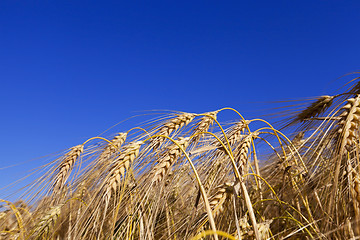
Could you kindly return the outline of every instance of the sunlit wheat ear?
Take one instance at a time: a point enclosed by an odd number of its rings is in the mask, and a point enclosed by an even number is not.
[[[111,192],[116,193],[118,188],[120,185],[121,181],[121,177],[124,177],[126,171],[129,169],[130,165],[135,159],[138,156],[140,148],[143,143],[142,141],[136,141],[138,142],[134,142],[130,143],[115,161],[113,165],[109,175],[105,180],[105,190],[104,199],[108,202],[111,196]]]
[[[338,124],[339,128],[338,131],[339,139],[341,139],[341,147],[340,151],[341,151],[345,150],[341,148],[346,148],[348,149],[357,141],[358,137],[358,132],[360,116],[360,95],[359,95],[355,98],[351,98],[347,100],[347,104],[346,105],[342,107],[342,113],[338,116],[342,119],[340,119]]]
[[[159,158],[158,163],[154,168],[154,172],[153,181],[155,184],[161,181],[165,176],[168,172],[173,163],[182,155],[182,152],[178,145],[177,145],[173,143],[173,144],[168,147],[167,148],[166,152]],[[176,142],[185,150],[188,145],[189,138],[184,138],[180,137]]]
[[[58,168],[58,171],[54,179],[53,190],[54,193],[58,193],[61,190],[69,176],[75,162],[79,157],[83,151],[83,145],[78,145],[74,147],[73,147],[69,153],[67,153],[64,159],[61,163]]]
[[[209,199],[209,203],[211,208],[213,212],[214,217],[215,217],[222,213],[224,209],[224,205],[226,201],[230,197],[232,192],[233,192],[233,187],[234,183],[231,183],[227,182],[217,188],[215,194],[211,197]]]
[[[325,95],[323,96],[321,96],[314,102],[308,107],[300,113],[298,114],[294,120],[294,122],[302,122],[306,119],[310,118],[315,117],[322,113],[328,108],[330,107],[333,101],[334,97],[335,96],[331,96]]]
[[[187,125],[194,119],[195,115],[196,114],[184,113],[180,115],[179,115],[175,118],[171,119],[161,127],[159,131],[155,134],[157,135],[170,136],[171,133]],[[152,146],[155,150],[157,148],[164,142],[165,138],[161,137],[157,137],[152,139]]]
[[[227,136],[230,146],[232,146],[238,141],[242,139],[244,131],[245,131],[250,121],[247,120],[243,121],[243,120],[234,124],[231,128],[227,134]],[[217,145],[219,145],[218,149],[223,151],[226,152],[221,144],[217,143]],[[222,139],[222,140],[226,147],[227,145],[227,143],[225,139]]]
[[[251,134],[245,137],[242,142],[234,151],[234,159],[236,162],[238,166],[239,172],[241,175],[241,176],[245,175],[248,171],[248,159],[249,151],[251,146],[253,135]]]
[[[125,142],[127,135],[127,133],[120,133],[114,137],[111,141],[111,145],[110,142],[104,149],[99,158],[99,161],[102,162],[107,160],[110,159],[111,156],[118,151],[119,153],[119,149],[124,142]]]
[[[210,116],[205,116],[201,118],[201,120],[197,123],[192,135],[196,136],[191,139],[192,142],[197,142],[199,141],[201,137],[200,133],[207,132],[209,128],[213,123],[217,116],[218,111],[213,111],[205,114]],[[198,133],[199,135],[197,135]]]
[[[49,233],[51,228],[54,226],[60,214],[63,204],[60,204],[50,208],[50,210],[45,213],[45,215],[41,218],[40,219],[35,228],[34,235],[35,235],[39,238],[37,239],[42,239],[41,237],[45,234]]]

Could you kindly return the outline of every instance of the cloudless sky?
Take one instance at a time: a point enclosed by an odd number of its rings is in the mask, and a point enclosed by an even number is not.
[[[237,109],[246,116],[253,116],[270,101],[310,97],[326,94],[329,84],[335,79],[347,73],[360,70],[360,25],[360,1],[352,1],[178,1],[25,1],[1,0],[0,8],[0,188],[20,177],[19,168],[26,172],[28,167],[38,166],[38,162],[5,169],[1,168],[33,159],[77,145],[87,139],[100,133],[115,124],[129,117],[156,109],[165,109],[200,113],[228,106]],[[133,126],[125,123],[114,128],[112,132],[127,130]]]

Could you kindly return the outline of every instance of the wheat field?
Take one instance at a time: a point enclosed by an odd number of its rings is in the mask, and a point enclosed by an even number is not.
[[[276,114],[283,116],[282,120],[273,124],[262,118],[249,119],[231,107],[204,113],[175,112],[154,118],[129,130],[106,137],[95,137],[70,148],[59,157],[55,158],[40,169],[41,176],[28,186],[17,201],[0,200],[3,207],[0,213],[0,239],[126,239],[133,240],[178,239],[360,239],[360,177],[359,154],[360,106],[360,73],[353,73],[349,82],[336,94],[316,97],[311,101],[300,101],[286,107]],[[221,123],[216,119],[226,111],[231,112],[235,119],[231,122]]]

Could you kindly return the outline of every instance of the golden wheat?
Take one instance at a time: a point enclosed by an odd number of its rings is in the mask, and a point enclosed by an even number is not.
[[[192,142],[198,142],[200,139],[202,135],[201,133],[207,132],[209,128],[213,123],[217,116],[218,111],[214,111],[212,112],[206,113],[197,124],[195,129],[194,130],[192,135],[195,136],[192,138]]]
[[[175,118],[171,119],[163,125],[157,133],[157,135],[168,136],[173,132],[187,125],[194,119],[195,115],[196,114],[184,113],[180,115],[179,115]],[[153,148],[156,149],[163,143],[165,139],[162,137],[157,137],[152,139]]]
[[[233,192],[232,186],[233,188],[234,183],[227,182],[225,183],[216,189],[215,193],[211,198],[210,196],[209,202],[210,206],[213,211],[214,217],[218,216],[220,214],[224,211],[224,207],[225,203]]]
[[[84,147],[83,145],[78,145],[72,148],[71,149],[71,150],[65,157],[58,168],[58,172],[54,178],[53,190],[55,194],[56,193],[60,191],[64,185],[70,174],[72,168],[75,162],[83,151]]]
[[[143,143],[142,141],[136,141],[138,142],[133,142],[129,144],[126,148],[115,161],[113,165],[113,167],[110,171],[110,174],[106,180],[105,185],[105,190],[104,199],[109,200],[111,196],[111,192],[116,193],[121,181],[121,177],[124,177],[126,171],[129,169],[130,165],[135,159],[138,156],[140,148]]]
[[[342,113],[338,116],[341,118],[338,123],[339,126],[338,133],[340,135],[341,143],[341,147],[340,151],[341,151],[345,150],[343,148],[351,149],[351,146],[355,143],[353,142],[358,140],[357,130],[359,127],[360,115],[360,95],[359,95],[355,98],[351,98],[347,100],[347,104],[346,105],[342,107]]]
[[[179,140],[175,141],[178,143],[169,146],[164,154],[160,158],[157,165],[155,166],[154,171],[153,182],[156,183],[160,182],[165,177],[169,170],[172,164],[181,156],[182,152],[179,146],[183,149],[185,150],[188,144],[189,138],[184,138],[180,137]]]
[[[46,239],[183,239],[190,240],[212,228],[215,239],[225,232],[235,238],[248,240],[257,239],[355,239],[360,237],[360,193],[359,154],[360,108],[359,81],[344,92],[332,95],[319,96],[313,103],[288,111],[298,115],[289,115],[276,125],[261,119],[238,120],[231,125],[218,122],[224,109],[202,114],[184,113],[158,118],[169,119],[165,122],[156,120],[141,126],[146,135],[133,132],[128,144],[124,144],[128,137],[126,131],[119,133],[106,145],[96,143],[83,149],[86,142],[107,139],[98,137],[91,138],[83,144],[73,147],[62,158],[55,158],[45,165],[38,178],[23,191],[21,197],[24,201],[12,203],[0,199],[3,209],[0,209],[0,239],[25,239],[29,240]],[[290,141],[287,135],[296,136]]]
[[[101,154],[99,158],[99,161],[105,161],[109,159],[110,159],[111,156],[118,151],[119,152],[120,152],[119,150],[121,146],[125,141],[127,136],[127,133],[118,133],[111,141],[105,148]]]

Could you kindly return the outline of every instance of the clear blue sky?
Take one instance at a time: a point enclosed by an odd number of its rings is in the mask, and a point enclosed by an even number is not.
[[[106,129],[116,123],[146,110],[165,109],[200,113],[228,106],[236,108],[246,116],[256,116],[256,110],[264,108],[261,102],[314,96],[325,94],[328,84],[336,78],[349,72],[360,70],[360,10],[360,1],[137,1],[24,1],[2,0],[0,6],[0,104],[1,108],[0,127],[0,168],[46,155],[76,145]],[[20,176],[19,167],[0,170],[0,188]],[[37,166],[38,162],[34,161],[30,164],[20,166],[23,172],[30,166]],[[125,124],[117,127],[114,131],[126,130],[131,127]]]

